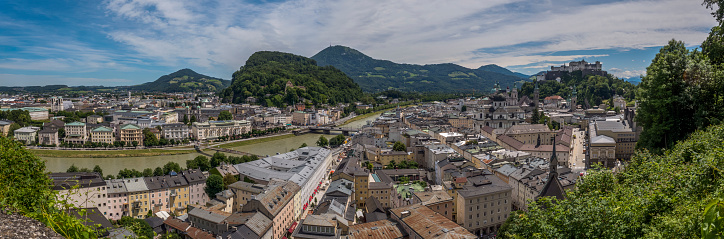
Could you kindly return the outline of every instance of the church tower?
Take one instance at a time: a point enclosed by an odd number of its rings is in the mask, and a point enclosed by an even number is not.
[[[574,84],[573,88],[570,101],[570,111],[572,111],[576,110],[577,106],[577,94],[576,87]]]
[[[539,89],[538,82],[536,79],[534,90],[534,100],[535,106],[536,108],[540,108],[539,105]]]
[[[562,200],[566,199],[565,192],[559,180],[557,170],[558,164],[558,160],[556,154],[556,149],[555,134],[552,139],[553,143],[552,154],[550,159],[548,180],[547,178],[546,183],[540,193],[536,198],[545,197],[554,197],[558,200]]]

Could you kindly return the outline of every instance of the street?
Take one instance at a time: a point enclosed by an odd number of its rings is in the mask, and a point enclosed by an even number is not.
[[[569,158],[569,165],[574,173],[585,172],[585,164],[584,160],[586,155],[583,153],[585,136],[585,131],[573,128],[573,135],[575,136],[573,140],[573,149],[570,157]]]

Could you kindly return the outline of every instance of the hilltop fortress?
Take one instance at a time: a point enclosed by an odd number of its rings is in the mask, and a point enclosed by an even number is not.
[[[599,60],[594,63],[589,63],[584,60],[580,61],[574,61],[570,62],[567,66],[565,64],[559,67],[551,66],[551,70],[543,74],[537,76],[537,80],[555,80],[559,81],[560,77],[566,72],[569,73],[580,70],[583,76],[589,75],[593,75],[606,76],[607,72],[602,70],[602,64]]]

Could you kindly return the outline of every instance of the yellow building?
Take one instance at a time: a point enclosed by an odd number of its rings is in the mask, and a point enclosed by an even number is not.
[[[354,188],[355,186],[354,198],[357,204],[357,208],[365,208],[365,201],[369,196],[369,183],[372,179],[371,174],[365,171],[354,171]]]
[[[187,213],[187,207],[189,203],[189,192],[188,183],[183,176],[172,173],[172,175],[165,175],[165,181],[169,187],[169,210],[177,215],[177,216],[182,215]]]
[[[151,207],[149,204],[149,190],[147,187],[143,178],[132,178],[128,179],[124,179],[124,183],[127,190],[129,214],[131,217],[140,219],[144,218],[147,214]]]

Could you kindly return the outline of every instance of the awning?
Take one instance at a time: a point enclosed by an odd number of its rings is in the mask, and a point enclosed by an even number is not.
[[[297,222],[294,222],[288,230],[289,233],[293,233],[297,225]]]

